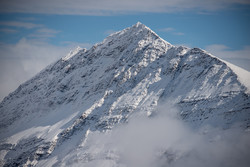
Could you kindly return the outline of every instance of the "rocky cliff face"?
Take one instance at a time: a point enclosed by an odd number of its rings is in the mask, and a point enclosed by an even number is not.
[[[179,112],[179,116],[191,126],[195,128],[205,125],[228,128],[235,124],[239,124],[242,128],[248,128],[250,124],[250,104],[249,89],[239,79],[238,75],[223,61],[198,48],[191,49],[183,46],[176,47],[160,38],[157,34],[140,22],[133,26],[111,35],[88,50],[78,48],[67,56],[50,65],[34,77],[20,86],[12,93],[4,99],[0,105],[0,134],[1,166],[13,166],[24,165],[33,166],[40,162],[44,161],[49,157],[63,151],[62,157],[71,151],[79,147],[79,143],[83,143],[88,137],[88,133],[96,131],[105,132],[120,124],[128,121],[133,114],[152,116],[157,115],[157,107],[167,102],[175,106]],[[54,164],[59,166],[59,162],[55,160]]]

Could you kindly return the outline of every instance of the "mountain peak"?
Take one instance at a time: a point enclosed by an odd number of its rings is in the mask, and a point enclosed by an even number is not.
[[[163,45],[162,50],[163,48],[167,49],[172,47],[172,45],[161,38],[153,31],[149,28],[140,22],[138,22],[130,27],[129,27],[117,32],[112,34],[103,40],[103,42],[99,43],[94,46],[95,50],[100,50],[100,49],[109,47],[109,50],[113,50],[116,48],[121,48],[131,46],[130,50],[136,49],[137,50],[147,45],[152,45],[156,47]]]
[[[140,22],[138,22],[130,27],[128,27],[122,30],[111,34],[109,37],[112,37],[117,38],[119,36],[123,35],[127,36],[138,37],[139,34],[140,36],[142,32],[145,36],[146,35],[148,34],[146,33],[153,34],[158,37],[159,37],[155,32],[151,30],[151,29]]]
[[[145,25],[140,22],[137,22],[137,23],[128,28],[129,29],[131,29],[139,31],[146,31],[152,33],[157,36],[158,36],[155,32]]]
[[[145,25],[140,22],[137,22],[136,24],[131,27],[141,28],[146,27]]]

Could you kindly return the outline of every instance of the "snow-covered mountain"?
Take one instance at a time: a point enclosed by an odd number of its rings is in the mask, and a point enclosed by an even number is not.
[[[96,132],[105,134],[121,124],[128,122],[132,117],[141,116],[153,117],[158,114],[159,107],[164,108],[166,103],[171,105],[178,111],[178,115],[194,129],[207,125],[226,129],[236,125],[246,130],[250,125],[250,99],[249,72],[234,66],[198,48],[189,48],[182,46],[174,46],[162,39],[157,34],[141,23],[110,35],[102,42],[95,45],[88,50],[79,48],[71,52],[65,57],[50,65],[34,77],[18,87],[15,91],[4,98],[0,105],[0,166],[70,166],[87,163],[96,160],[95,156],[85,150],[91,147],[87,140],[90,134]],[[115,153],[109,151],[110,159],[119,162]],[[82,157],[69,164],[65,164],[74,156]]]

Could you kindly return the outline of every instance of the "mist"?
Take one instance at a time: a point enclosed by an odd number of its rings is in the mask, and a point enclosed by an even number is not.
[[[207,125],[196,129],[191,129],[190,126],[179,118],[176,113],[178,112],[174,107],[160,107],[165,109],[158,110],[156,115],[152,117],[143,116],[142,114],[134,114],[126,124],[122,124],[110,131],[106,132],[89,132],[87,140],[84,141],[79,149],[69,156],[65,158],[65,165],[76,166],[82,165],[91,167],[92,166],[97,166],[108,167],[112,166],[121,167],[167,167],[201,167],[199,166],[210,167],[224,166],[231,167],[235,166],[246,167],[250,164],[250,132],[236,127],[225,130]]]

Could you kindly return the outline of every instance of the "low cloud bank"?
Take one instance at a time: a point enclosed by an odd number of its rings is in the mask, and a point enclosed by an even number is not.
[[[250,163],[249,155],[250,157],[250,133],[239,128],[235,128],[224,130],[217,128],[213,128],[208,126],[193,130],[176,116],[176,110],[172,108],[169,108],[160,112],[155,116],[150,118],[136,115],[130,119],[129,123],[121,125],[109,132],[103,133],[91,132],[88,136],[87,140],[83,142],[82,146],[64,159],[65,164],[68,165],[100,166],[105,167],[115,166],[122,167],[152,167],[150,166],[161,167],[165,166],[172,167],[201,167],[212,167],[223,166],[232,167],[236,166],[247,167]]]

